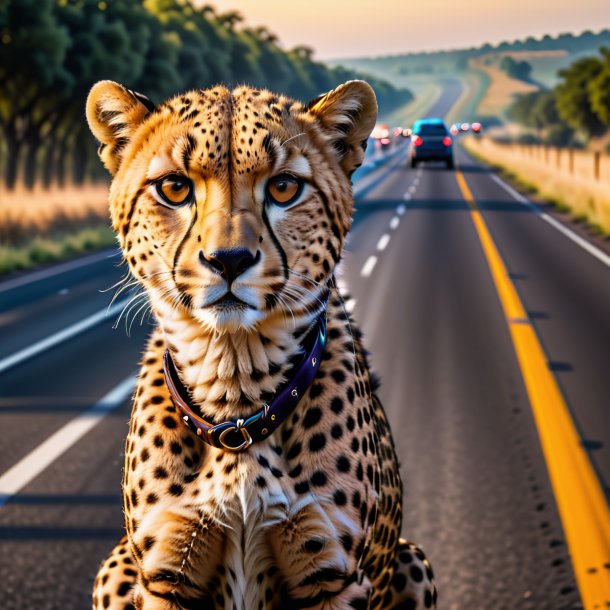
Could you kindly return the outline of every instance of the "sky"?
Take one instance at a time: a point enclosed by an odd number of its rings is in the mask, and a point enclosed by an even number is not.
[[[486,42],[494,43],[530,36],[568,32],[578,33],[588,29],[596,31],[610,27],[610,0],[295,0],[200,0],[216,7],[219,12],[237,10],[243,14],[249,26],[265,25],[278,36],[282,45],[287,49],[301,44],[314,48],[316,59],[371,56],[425,50],[434,50],[477,46]]]

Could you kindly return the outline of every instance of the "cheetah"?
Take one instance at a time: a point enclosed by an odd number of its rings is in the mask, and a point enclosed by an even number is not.
[[[99,144],[99,156],[113,177],[109,197],[112,222],[131,274],[145,290],[157,324],[143,355],[126,443],[122,493],[126,534],[101,567],[93,587],[94,610],[265,609],[349,609],[432,608],[437,602],[431,566],[421,549],[400,537],[402,518],[402,486],[392,437],[356,326],[345,310],[334,277],[353,215],[352,174],[360,165],[378,112],[374,91],[363,81],[348,82],[306,104],[271,92],[243,86],[230,90],[222,86],[185,93],[159,104],[110,80],[93,86],[87,101],[87,120]]]

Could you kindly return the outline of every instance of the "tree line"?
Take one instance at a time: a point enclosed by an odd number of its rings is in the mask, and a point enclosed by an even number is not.
[[[610,129],[610,48],[602,47],[598,56],[579,58],[567,68],[559,72],[560,80],[554,89],[519,95],[508,111],[508,117],[536,131],[539,139],[551,145],[560,146],[573,145],[581,142],[586,143],[593,138],[603,135]]]
[[[505,72],[509,77],[526,82],[530,82],[532,75],[532,67],[530,63],[524,60],[521,61],[517,60],[510,56],[503,56],[499,64],[499,68]]]
[[[159,102],[180,91],[223,83],[231,86],[240,83],[269,88],[306,101],[346,80],[360,77],[354,71],[339,67],[332,68],[314,60],[312,49],[305,46],[284,50],[274,34],[263,27],[248,27],[238,12],[217,13],[212,6],[196,6],[192,0],[0,0],[0,163],[5,185],[12,189],[20,177],[28,188],[39,182],[46,186],[70,180],[78,184],[101,171],[94,159],[95,147],[84,120],[84,105],[88,89],[99,79],[113,79]],[[389,112],[413,99],[409,91],[367,76],[378,96],[381,112]]]
[[[581,54],[606,45],[610,45],[610,30],[606,29],[597,32],[585,31],[579,34],[563,33],[555,37],[548,35],[538,38],[531,36],[515,41],[505,41],[495,45],[487,43],[481,46],[459,49],[389,55],[372,58],[360,58],[345,60],[340,62],[347,66],[360,66],[364,69],[371,70],[382,69],[404,75],[422,73],[441,73],[458,70],[467,70],[471,59],[493,54],[523,51],[565,51],[570,54]]]

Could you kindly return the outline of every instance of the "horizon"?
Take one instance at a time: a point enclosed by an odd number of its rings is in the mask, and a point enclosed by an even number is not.
[[[400,0],[391,0],[377,4],[372,0],[349,0],[349,9],[344,8],[348,0],[336,0],[332,4],[324,0],[310,0],[304,5],[294,5],[275,0],[258,0],[252,3],[245,0],[212,0],[211,4],[220,13],[235,10],[242,14],[247,25],[253,27],[264,25],[278,37],[281,46],[288,49],[298,46],[308,46],[314,49],[314,57],[322,62],[406,54],[456,50],[515,41],[529,37],[540,38],[546,35],[554,37],[564,33],[577,35],[586,31],[598,32],[610,27],[610,3],[606,0],[582,0],[576,8],[565,0],[539,0],[532,6],[531,0],[503,0],[500,5],[489,6],[485,0],[465,0],[457,10],[451,0],[429,0],[426,4],[413,7],[406,11]],[[372,30],[371,23],[382,24],[377,28]],[[202,5],[205,1],[197,0],[197,4]],[[480,23],[486,24],[483,32]]]

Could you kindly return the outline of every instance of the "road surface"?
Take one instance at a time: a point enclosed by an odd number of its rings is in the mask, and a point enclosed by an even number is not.
[[[342,269],[342,280],[352,296],[346,303],[363,329],[374,367],[382,379],[381,395],[392,423],[405,481],[405,535],[423,545],[435,566],[441,610],[580,609],[581,603],[561,521],[522,374],[490,270],[455,173],[430,163],[415,170],[406,168],[406,148],[358,184],[358,209]],[[0,501],[0,576],[3,610],[61,610],[89,608],[92,581],[100,562],[121,534],[120,486],[123,445],[129,421],[128,389],[151,323],[136,318],[128,338],[122,321],[114,331],[111,320],[100,323],[94,317],[109,305],[112,285],[125,273],[111,253],[102,253],[41,274],[0,283],[0,488],[5,495]],[[610,477],[610,375],[606,374],[610,353],[610,268],[514,198],[487,168],[458,151],[459,165],[521,298],[586,447],[588,457],[606,494]],[[429,114],[443,117],[462,93],[458,81],[448,81]],[[80,320],[89,320],[68,339],[60,334]],[[23,352],[33,346],[37,356]]]

